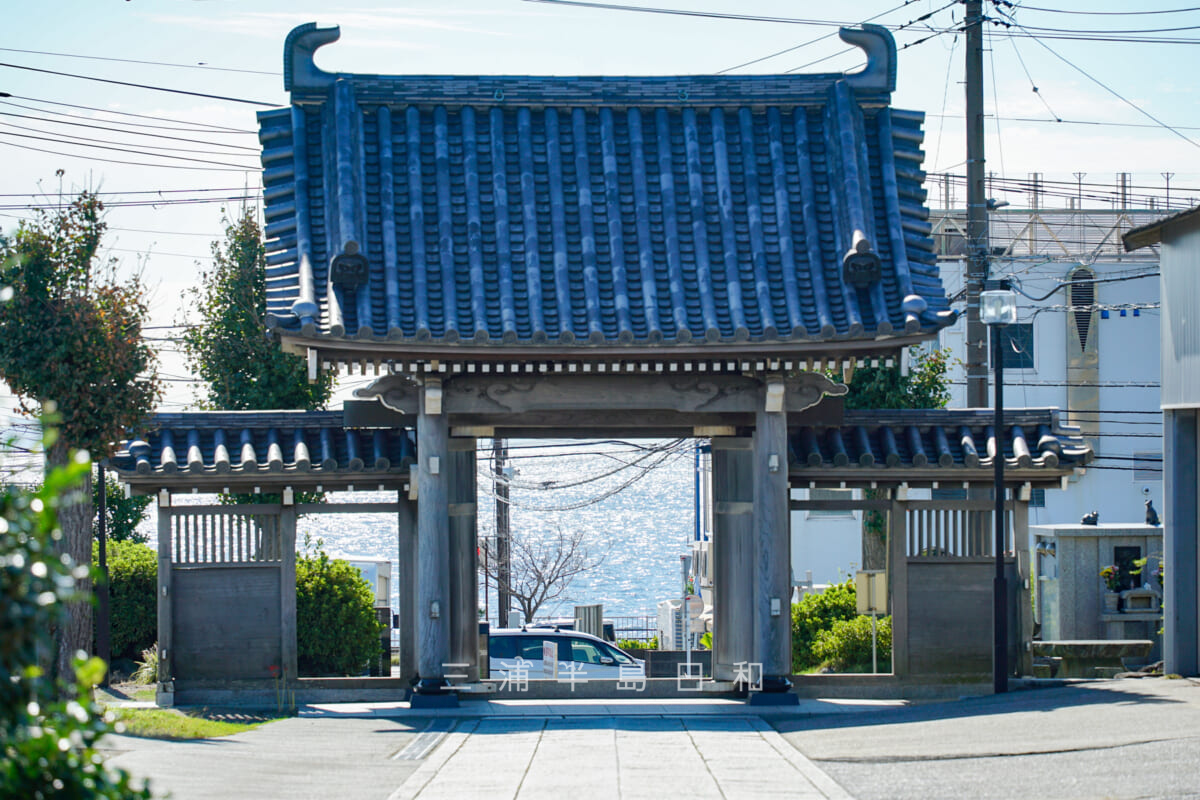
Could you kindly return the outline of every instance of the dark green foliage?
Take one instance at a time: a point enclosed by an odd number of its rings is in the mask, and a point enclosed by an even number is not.
[[[298,666],[301,675],[318,676],[359,675],[379,654],[381,629],[374,610],[374,591],[358,570],[344,561],[330,559],[318,543],[316,552],[298,555],[296,567],[297,636]]]
[[[116,478],[108,473],[105,483],[106,521],[106,538],[110,541],[122,541],[145,542],[147,538],[145,534],[138,531],[138,526],[144,519],[146,510],[153,498],[148,495],[126,497],[122,486]],[[99,508],[100,489],[98,480],[93,480],[93,506]]]
[[[146,649],[152,647],[157,639],[157,553],[147,545],[137,542],[109,542],[107,553],[110,593],[110,637],[111,657],[133,659]],[[93,545],[93,565],[98,566],[98,544]]]
[[[830,630],[820,631],[812,648],[812,655],[818,663],[836,672],[870,672],[872,662],[871,656],[872,648],[871,621],[870,616],[857,616],[835,622]],[[876,621],[877,647],[876,645],[878,672],[891,672],[891,616],[880,616]]]
[[[813,648],[820,634],[831,629],[838,622],[857,617],[855,584],[852,578],[842,583],[829,586],[822,594],[806,594],[800,602],[792,605],[792,650],[793,672],[798,673],[821,665],[821,659],[815,655]]]
[[[951,363],[950,350],[946,348],[920,354],[907,375],[902,375],[898,367],[864,367],[855,371],[844,400],[846,409],[905,409],[944,408],[950,397],[948,369]],[[887,512],[872,510],[863,513],[862,562],[864,569],[882,569],[886,561]],[[886,490],[865,489],[864,499],[884,499],[887,495]]]
[[[0,798],[150,798],[149,790],[134,790],[126,773],[106,769],[94,747],[100,737],[111,730],[100,707],[90,698],[90,689],[103,678],[104,664],[97,659],[75,662],[75,675],[55,681],[39,665],[51,662],[55,644],[48,631],[63,624],[67,600],[73,600],[78,572],[87,570],[59,557],[55,549],[57,533],[56,512],[64,492],[79,482],[89,468],[85,460],[50,473],[42,490],[35,494],[9,491],[0,492],[0,735]]]
[[[101,219],[103,206],[95,195],[85,192],[67,206],[51,211],[40,211],[31,222],[24,222],[0,250],[0,376],[21,398],[21,410],[27,413],[55,409],[57,440],[46,444],[46,463],[54,468],[66,466],[72,450],[85,450],[95,458],[109,457],[128,429],[138,426],[159,398],[155,352],[140,334],[148,312],[139,279],[117,280],[114,262],[103,262],[96,256],[106,224]],[[89,472],[85,473],[78,492],[72,492],[57,516],[63,533],[58,549],[79,564],[87,564],[91,548],[93,523]],[[56,630],[59,642],[57,671],[70,672],[73,653],[89,648],[93,638],[90,610],[81,606],[69,610]],[[90,591],[90,578],[85,570],[76,587],[86,596]]]
[[[896,367],[864,367],[856,370],[849,385],[849,392],[844,399],[846,409],[912,409],[945,407],[950,397],[947,371],[950,364],[950,352],[947,348],[921,354],[906,376]]]
[[[335,378],[332,373],[321,373],[315,383],[308,383],[306,361],[295,355],[283,352],[278,341],[268,337],[266,326],[266,296],[265,251],[254,209],[247,209],[237,221],[227,222],[225,242],[213,244],[214,270],[202,275],[198,286],[191,292],[200,322],[184,332],[183,345],[190,367],[208,384],[203,402],[208,408],[227,410],[318,409],[330,399]]]
[[[155,374],[155,352],[141,337],[141,327],[148,313],[139,280],[116,281],[112,264],[97,264],[97,251],[106,226],[100,219],[103,206],[94,195],[84,192],[68,206],[56,212],[40,212],[31,223],[23,223],[0,253],[0,286],[12,289],[11,301],[0,304],[0,375],[22,399],[22,410],[33,414],[36,404],[56,402],[61,441],[73,448],[86,449],[96,458],[110,455],[116,443],[148,414],[160,394]]]

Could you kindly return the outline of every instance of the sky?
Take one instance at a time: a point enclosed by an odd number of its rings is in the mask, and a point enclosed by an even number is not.
[[[662,0],[657,8],[789,19],[785,22],[652,13],[523,0],[448,0],[410,3],[223,0],[44,0],[8,5],[0,46],[0,106],[0,228],[9,232],[37,206],[53,206],[85,188],[101,192],[108,206],[105,248],[127,274],[140,273],[150,290],[152,336],[162,353],[161,375],[168,381],[162,410],[184,410],[194,399],[194,385],[171,337],[187,312],[188,295],[210,263],[210,243],[222,236],[224,218],[258,202],[259,171],[255,111],[286,104],[281,72],[284,40],[291,27],[307,22],[341,26],[341,40],[319,50],[317,64],[327,71],[396,74],[677,74],[853,71],[862,65],[861,51],[838,42],[835,25],[871,21],[893,27],[900,51],[894,106],[926,112],[926,171],[962,174],[964,157],[962,3],[933,0],[840,3],[760,0]],[[1033,0],[1033,4],[985,4],[990,18],[986,51],[987,169],[1000,177],[991,193],[1017,207],[1028,206],[1027,196],[1016,183],[1032,172],[1062,183],[1044,205],[1063,207],[1080,180],[1087,205],[1107,206],[1117,172],[1129,172],[1137,194],[1163,196],[1169,172],[1173,207],[1200,201],[1200,105],[1195,77],[1200,70],[1200,11],[1174,13],[1184,5],[1160,0],[1135,15],[1129,2]],[[12,399],[0,396],[0,426],[12,421]],[[930,206],[943,206],[941,183],[930,185]],[[962,188],[950,202],[962,206]]]

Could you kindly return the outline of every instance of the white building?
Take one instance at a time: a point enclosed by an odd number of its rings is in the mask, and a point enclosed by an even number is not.
[[[1004,401],[1006,407],[1056,407],[1066,412],[1068,424],[1080,426],[1098,458],[1072,481],[1068,491],[1050,491],[1035,497],[1030,510],[1030,524],[1074,522],[1095,509],[1103,522],[1142,522],[1145,516],[1144,500],[1151,499],[1158,511],[1162,509],[1162,433],[1160,405],[1158,255],[1149,250],[1125,254],[1120,235],[1132,228],[1165,215],[1162,210],[1052,210],[1035,208],[994,210],[990,215],[993,278],[1008,278],[1019,294],[1019,323],[1005,330]],[[951,297],[962,291],[965,211],[933,212],[934,233],[944,254],[941,275]],[[941,336],[941,344],[960,358],[965,352],[965,318]],[[965,369],[960,361],[952,372],[952,406],[966,405]]]

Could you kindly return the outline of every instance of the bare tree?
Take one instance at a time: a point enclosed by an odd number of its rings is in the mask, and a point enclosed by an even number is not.
[[[603,564],[604,555],[592,556],[584,543],[583,531],[568,533],[559,528],[554,536],[543,539],[535,539],[525,535],[511,535],[509,539],[509,563],[507,571],[503,570],[497,555],[496,543],[485,538],[480,540],[480,567],[490,579],[517,601],[526,622],[530,621],[543,605],[564,595],[577,575]]]

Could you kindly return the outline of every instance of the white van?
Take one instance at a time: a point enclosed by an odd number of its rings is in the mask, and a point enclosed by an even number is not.
[[[645,662],[633,657],[606,641],[586,633],[576,631],[535,629],[493,629],[489,635],[489,663],[491,677],[504,679],[515,669],[525,669],[525,679],[538,679],[546,676],[543,659],[544,643],[550,642],[557,647],[559,680],[565,680],[569,675],[579,680],[600,679],[626,680],[645,677]]]

